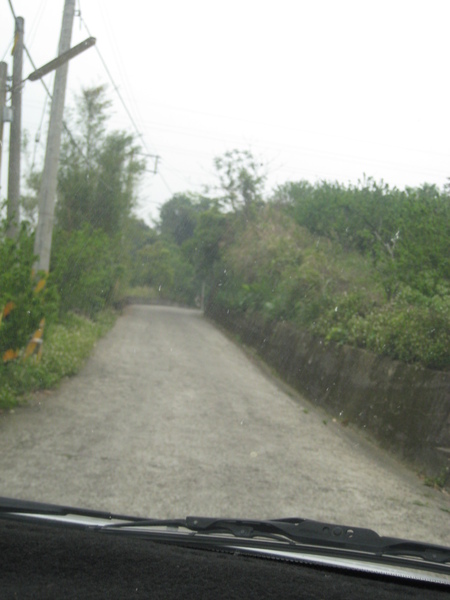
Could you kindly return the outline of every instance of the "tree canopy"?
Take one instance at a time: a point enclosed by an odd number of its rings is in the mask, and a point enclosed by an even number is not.
[[[226,152],[221,156],[215,158],[214,163],[220,183],[219,188],[221,195],[220,200],[225,207],[230,207],[235,211],[242,210],[244,216],[248,219],[257,205],[261,205],[263,199],[264,187],[266,179],[262,164],[258,162],[250,151],[234,149]]]
[[[68,231],[79,230],[87,223],[95,229],[101,229],[110,235],[121,231],[135,204],[137,185],[145,166],[144,162],[139,156],[139,150],[133,136],[123,131],[108,131],[106,125],[109,115],[110,102],[107,98],[105,85],[93,88],[83,89],[77,100],[75,111],[69,120],[77,126],[72,128],[77,132],[73,137],[66,134],[63,142],[58,177],[58,201],[56,213],[58,226]]]

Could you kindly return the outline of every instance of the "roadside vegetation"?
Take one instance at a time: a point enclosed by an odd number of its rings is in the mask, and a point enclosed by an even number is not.
[[[226,155],[218,163],[220,179],[219,194],[213,200],[188,194],[175,196],[163,206],[159,227],[160,237],[168,253],[174,244],[178,255],[187,258],[194,271],[197,290],[203,280],[207,290],[207,310],[212,314],[218,310],[247,315],[258,313],[267,321],[288,321],[326,340],[359,347],[406,362],[434,369],[446,370],[450,368],[450,202],[449,189],[440,190],[434,185],[425,185],[400,191],[366,177],[355,186],[326,182],[311,184],[306,181],[290,182],[278,188],[268,198],[263,195],[264,180],[250,154],[233,152]]]
[[[328,341],[356,346],[403,361],[435,369],[448,369],[450,365],[450,201],[447,191],[441,192],[432,185],[400,192],[366,179],[357,187],[346,187],[325,182],[313,185],[303,182],[283,186],[245,225],[237,237],[223,248],[221,259],[223,267],[221,286],[215,288],[214,302],[225,309],[244,313],[259,312],[268,320],[288,320]]]
[[[202,194],[177,193],[162,206],[158,221],[151,227],[134,216],[139,179],[145,168],[134,139],[125,132],[107,130],[109,104],[104,86],[83,90],[69,115],[78,137],[64,140],[59,172],[58,196],[50,272],[43,288],[38,275],[32,277],[34,232],[40,173],[29,172],[22,207],[25,218],[16,240],[6,237],[7,223],[0,230],[0,377],[0,407],[12,406],[23,393],[55,385],[61,378],[75,373],[99,337],[113,324],[112,309],[120,309],[127,297],[205,307],[208,314],[258,315],[266,321],[288,321],[328,342],[352,345],[423,367],[444,370],[450,369],[450,189],[427,185],[399,190],[365,177],[356,186],[324,181],[313,184],[303,180],[288,182],[267,194],[264,167],[247,151],[233,150],[216,159],[217,187]],[[40,362],[35,355],[24,361],[23,350],[45,316],[44,349]],[[14,360],[4,360],[12,352],[18,355]]]
[[[422,367],[441,370],[450,369],[450,190],[430,185],[399,190],[365,177],[355,186],[323,181],[313,184],[306,181],[288,182],[268,196],[264,193],[265,178],[261,166],[249,153],[233,151],[216,160],[219,184],[214,197],[177,194],[163,206],[157,230],[159,247],[165,249],[165,260],[187,261],[198,295],[202,282],[206,291],[206,311],[212,314],[260,315],[266,321],[288,321],[328,342],[351,345]],[[165,292],[175,298],[191,279],[177,281],[174,277]],[[148,280],[149,285],[157,284],[157,278]]]
[[[40,360],[33,358],[25,360],[17,360],[6,363],[0,371],[0,409],[12,408],[29,393],[34,391],[53,388],[63,379],[77,373],[91,353],[98,339],[102,336],[111,328],[115,321],[116,315],[115,311],[107,310],[99,314],[97,319],[93,321],[83,316],[69,313],[63,318],[50,324],[46,330],[45,341],[45,349]]]
[[[66,137],[63,142],[58,179],[58,197],[49,276],[33,274],[34,254],[34,230],[37,220],[37,196],[40,178],[39,173],[28,173],[22,204],[22,213],[25,217],[19,235],[14,239],[7,238],[7,222],[1,222],[0,233],[0,408],[11,407],[29,392],[54,386],[63,378],[77,372],[91,351],[95,343],[114,323],[114,310],[120,308],[124,289],[128,284],[128,271],[131,264],[131,241],[140,225],[132,216],[138,182],[145,165],[138,157],[138,149],[132,137],[124,132],[106,130],[109,106],[104,86],[82,90],[74,110],[67,115],[77,135],[75,139]],[[30,342],[43,325],[43,344],[38,343],[28,352]]]

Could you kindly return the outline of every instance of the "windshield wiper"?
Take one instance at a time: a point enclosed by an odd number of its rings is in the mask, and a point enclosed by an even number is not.
[[[345,526],[298,518],[266,520],[207,518],[190,516],[177,519],[153,519],[123,516],[100,511],[80,509],[42,503],[0,498],[0,517],[44,522],[76,527],[102,533],[134,535],[159,542],[200,546],[212,549],[228,549],[267,552],[293,556],[303,553],[364,561],[366,559],[379,564],[401,565],[422,570],[429,568],[450,577],[450,547],[390,537],[382,537],[370,529]]]
[[[222,519],[199,517],[187,517],[186,519],[166,520],[151,519],[133,520],[125,522],[108,524],[102,528],[115,529],[113,530],[138,528],[144,533],[154,528],[166,527],[175,530],[179,529],[191,535],[225,535],[243,539],[252,539],[259,538],[275,540],[293,545],[302,544],[361,551],[376,555],[405,556],[418,558],[435,563],[450,565],[450,549],[436,545],[388,537],[381,537],[373,530],[364,528],[343,526],[310,520],[295,518],[260,521],[256,520]]]

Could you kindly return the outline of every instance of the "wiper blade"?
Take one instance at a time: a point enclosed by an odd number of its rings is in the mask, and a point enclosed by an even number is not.
[[[450,577],[450,547],[441,546],[391,537],[382,537],[370,529],[345,526],[298,518],[277,519],[273,520],[223,519],[190,516],[178,519],[151,519],[118,515],[103,511],[82,509],[0,497],[0,517],[44,522],[76,527],[107,533],[116,533],[120,532],[142,536],[160,542],[202,545],[210,547],[261,549],[288,554],[307,552],[318,555],[327,553],[336,557],[367,558],[382,563],[388,559],[391,564],[401,562],[420,569],[430,567]]]
[[[450,565],[450,549],[436,545],[388,537],[382,537],[370,529],[344,526],[297,518],[269,520],[265,521],[233,519],[219,519],[191,516],[184,519],[169,520],[147,519],[135,520],[119,523],[112,523],[103,527],[110,529],[140,529],[143,533],[154,528],[168,527],[175,530],[179,529],[192,536],[199,535],[207,536],[224,535],[242,539],[264,538],[284,542],[290,545],[310,545],[347,550],[355,550],[370,553],[376,556],[403,556],[412,557],[435,563]]]
[[[377,555],[408,555],[435,562],[450,565],[450,549],[441,546],[389,537],[381,537],[372,529],[345,526],[303,519],[279,519],[268,521],[239,521],[219,520],[189,517],[186,521],[198,531],[206,531],[213,532],[219,528],[224,528],[238,536],[247,537],[256,537],[268,534],[284,537],[293,543],[310,544],[359,550],[373,553]]]

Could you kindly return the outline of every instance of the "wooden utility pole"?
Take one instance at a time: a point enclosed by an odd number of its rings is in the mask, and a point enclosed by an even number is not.
[[[56,69],[55,74],[53,97],[52,101],[44,167],[39,197],[39,216],[35,240],[34,253],[39,257],[35,266],[35,271],[49,271],[51,247],[57,184],[57,176],[60,153],[61,137],[63,122],[63,116],[68,69],[68,62]],[[65,0],[58,55],[68,51],[70,47],[75,8],[75,0]]]
[[[15,37],[13,51],[13,73],[11,99],[11,104],[13,115],[10,130],[10,144],[8,186],[7,219],[8,226],[7,231],[8,237],[15,238],[18,231],[20,215],[20,195],[21,155],[21,128],[22,96],[23,46],[24,48],[24,19],[17,16],[15,24]]]
[[[2,162],[3,140],[3,128],[5,120],[6,95],[7,83],[7,63],[3,62],[0,62],[0,191],[1,189],[1,170]]]

